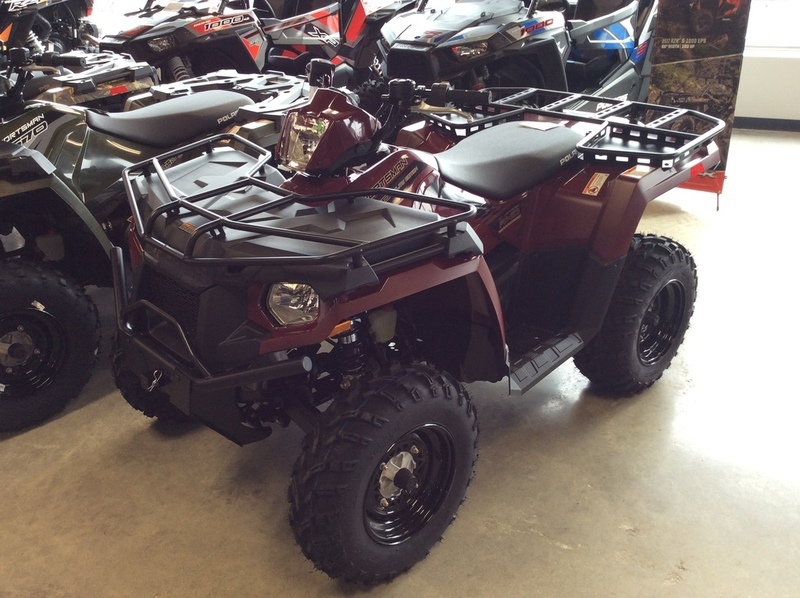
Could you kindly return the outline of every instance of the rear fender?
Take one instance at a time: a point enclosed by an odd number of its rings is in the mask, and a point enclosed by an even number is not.
[[[561,91],[567,90],[567,82],[565,70],[566,56],[562,56],[555,38],[549,38],[526,44],[518,50],[510,50],[506,52],[506,57],[519,56],[535,63],[544,76],[544,87]]]
[[[232,68],[241,73],[258,73],[266,66],[267,54],[269,44],[259,30],[239,37],[234,36],[217,39],[211,39],[190,48],[187,52],[195,76],[205,75],[212,72],[226,68]]]

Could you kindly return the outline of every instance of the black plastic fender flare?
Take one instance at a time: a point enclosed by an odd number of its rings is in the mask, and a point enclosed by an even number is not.
[[[539,65],[545,80],[544,88],[560,91],[567,91],[567,81],[564,61],[554,37],[529,43],[519,48],[509,48],[504,51],[504,57],[521,56],[528,58],[533,57]]]
[[[15,220],[29,208],[24,204],[35,196],[37,203],[37,210],[43,218],[51,214],[61,214],[65,212],[75,217],[66,219],[59,218],[57,222],[66,224],[61,233],[67,230],[82,233],[84,238],[92,238],[95,242],[88,245],[89,251],[80,256],[81,261],[108,271],[108,276],[100,276],[101,280],[110,281],[110,268],[107,264],[112,245],[101,225],[79,197],[59,178],[54,173],[56,168],[37,151],[3,142],[0,146],[0,229],[12,227]],[[65,245],[69,246],[69,238],[65,238]],[[81,248],[85,251],[88,247],[83,243]],[[43,203],[47,208],[42,210]],[[94,266],[90,270],[98,270]]]

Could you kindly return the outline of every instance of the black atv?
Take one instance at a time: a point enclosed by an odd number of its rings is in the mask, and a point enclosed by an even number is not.
[[[94,0],[52,0],[46,3],[39,2],[40,9],[33,29],[39,40],[47,46],[49,50],[59,53],[67,52],[95,45],[99,31],[89,18],[92,12]]]
[[[50,51],[61,53],[79,49],[92,44],[98,33],[97,27],[88,20],[92,11],[94,0],[41,0],[35,1],[27,0],[1,0],[0,5],[0,19],[10,16],[11,18],[30,19],[26,34],[25,45],[35,53]]]

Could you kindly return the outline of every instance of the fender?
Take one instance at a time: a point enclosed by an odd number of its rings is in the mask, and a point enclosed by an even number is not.
[[[261,352],[275,352],[296,346],[321,342],[330,336],[336,325],[352,317],[393,303],[415,326],[416,333],[424,337],[432,350],[428,357],[464,381],[486,380],[499,381],[507,374],[504,333],[502,326],[500,301],[488,266],[481,255],[453,265],[439,259],[384,278],[379,285],[353,298],[345,297],[328,304],[315,327],[306,333],[276,334],[264,340]],[[438,285],[430,287],[430,280],[443,281]],[[460,330],[464,334],[454,335],[453,330]]]
[[[261,32],[257,30],[239,35],[230,35],[218,38],[199,39],[195,45],[183,49],[189,58],[196,76],[203,75],[218,69],[220,58],[235,65],[237,71],[243,73],[258,73],[265,67],[268,47],[268,42]]]
[[[511,49],[506,52],[506,56],[521,56],[534,59],[544,75],[544,87],[550,89],[561,91],[567,90],[567,81],[564,66],[565,61],[559,49],[555,38],[548,38],[527,43],[518,50]]]
[[[313,368],[309,356],[284,359],[287,349],[315,345],[336,334],[337,326],[354,317],[391,304],[413,328],[413,334],[431,343],[424,357],[465,381],[487,380],[499,381],[508,374],[507,353],[501,321],[500,303],[488,266],[482,256],[444,258],[431,261],[386,276],[378,284],[356,293],[335,298],[320,305],[320,317],[314,323],[299,330],[277,327],[257,307],[266,290],[264,284],[253,284],[247,291],[247,320],[229,335],[224,336],[215,343],[249,364],[258,364],[232,372],[224,369],[219,373],[199,372],[189,364],[198,364],[188,346],[169,355],[162,353],[149,335],[137,333],[121,323],[144,305],[154,306],[146,302],[128,303],[121,290],[127,287],[119,248],[112,248],[116,257],[112,262],[120,338],[130,358],[141,372],[158,369],[168,374],[161,388],[170,393],[172,403],[207,424],[234,442],[244,444],[265,438],[270,429],[242,427],[240,413],[232,397],[235,389],[247,384],[306,374]],[[205,329],[220,327],[220,319],[234,325],[242,315],[243,298],[216,285],[205,292],[206,306],[199,305],[199,313],[205,313],[215,321]],[[432,280],[440,281],[435,287],[426,288]],[[179,326],[177,320],[167,316],[172,325]],[[141,284],[140,277],[133,286]]]
[[[38,152],[11,144],[0,145],[0,169],[3,177],[0,181],[0,227],[3,231],[15,227],[29,238],[45,232],[42,228],[52,223],[62,236],[66,247],[71,247],[66,253],[74,256],[74,264],[65,264],[76,268],[63,268],[85,284],[110,283],[108,260],[111,244],[104,230],[83,202],[54,173],[56,168]]]

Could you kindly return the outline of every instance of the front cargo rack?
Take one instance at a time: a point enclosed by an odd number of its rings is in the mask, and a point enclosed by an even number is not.
[[[533,120],[587,123],[592,131],[576,147],[587,162],[635,166],[640,165],[668,169],[688,158],[707,145],[725,128],[725,122],[712,116],[690,109],[537,88],[486,88],[483,92],[489,92],[491,100],[481,105],[470,105],[468,111],[475,117],[470,120],[456,120],[435,114],[424,114],[430,124],[458,137],[465,137],[495,125],[510,121]]]
[[[481,254],[483,248],[465,221],[475,215],[476,207],[452,200],[381,187],[308,196],[292,192],[268,181],[270,152],[233,134],[221,134],[174,150],[125,169],[122,177],[132,211],[134,227],[144,246],[190,264],[227,267],[276,266],[287,272],[314,266],[341,280],[317,291],[323,298],[378,282],[379,274],[431,257]],[[357,234],[324,230],[323,225],[331,219],[353,223]],[[204,180],[213,163],[223,164],[218,185]],[[230,174],[238,157],[240,161],[236,175]],[[372,226],[360,223],[371,217]],[[299,216],[288,217],[287,210]]]

